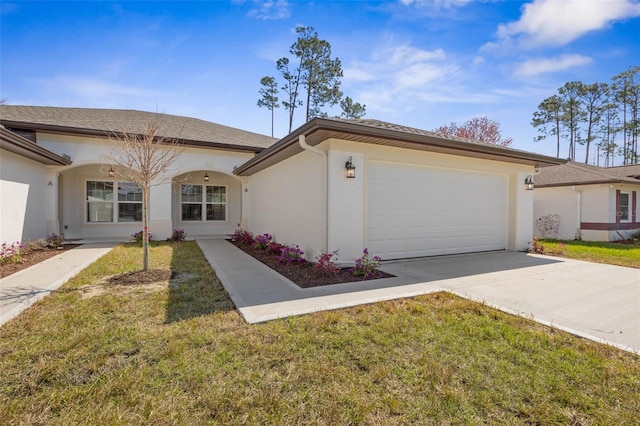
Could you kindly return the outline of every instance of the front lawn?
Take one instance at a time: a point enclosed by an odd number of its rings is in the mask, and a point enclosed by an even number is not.
[[[538,240],[543,246],[545,254],[557,255],[569,258],[636,268],[640,268],[640,245],[618,243],[600,242],[578,241],[562,240]]]
[[[312,314],[255,325],[245,324],[194,242],[181,243],[154,243],[151,249],[152,268],[173,270],[171,281],[152,285],[115,285],[107,277],[140,268],[141,248],[130,245],[117,247],[56,292],[0,328],[0,418],[4,424],[90,425],[105,424],[289,424],[634,424],[640,411],[640,361],[637,356],[589,341],[444,293]]]

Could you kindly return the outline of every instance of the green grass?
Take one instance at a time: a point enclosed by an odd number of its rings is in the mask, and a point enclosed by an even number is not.
[[[543,245],[545,250],[545,254],[550,253],[550,254],[557,253],[561,256],[574,259],[638,268],[640,268],[640,245],[636,244],[634,245],[618,243],[579,241],[568,241],[548,240],[539,240]]]
[[[181,424],[371,424],[634,424],[640,411],[640,361],[637,356],[575,337],[446,293],[398,300],[250,325],[241,319],[195,243],[155,243],[151,253],[152,266],[192,274],[188,280],[157,288],[108,287],[92,298],[83,297],[87,285],[95,289],[103,276],[140,268],[140,247],[119,246],[60,289],[0,328],[0,418],[4,424],[90,425]]]

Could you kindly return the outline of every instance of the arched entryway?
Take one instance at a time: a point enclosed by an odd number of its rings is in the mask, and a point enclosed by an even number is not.
[[[195,170],[176,175],[172,181],[172,223],[174,229],[178,228],[186,231],[189,238],[219,236],[228,235],[240,226],[242,218],[242,185],[238,177],[222,172],[209,170]]]

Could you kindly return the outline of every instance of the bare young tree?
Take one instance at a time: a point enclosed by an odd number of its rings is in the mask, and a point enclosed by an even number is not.
[[[160,135],[160,121],[143,124],[137,132],[117,133],[109,135],[109,139],[115,143],[115,147],[111,150],[110,155],[116,166],[115,174],[130,182],[135,183],[142,191],[143,258],[143,271],[149,270],[149,195],[151,187],[167,182],[172,178],[161,176],[182,153],[184,149],[176,139],[171,139]]]

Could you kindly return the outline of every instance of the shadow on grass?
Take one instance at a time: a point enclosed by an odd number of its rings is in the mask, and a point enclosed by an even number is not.
[[[165,324],[173,323],[192,318],[204,316],[220,312],[226,312],[235,310],[233,303],[208,262],[195,242],[173,243],[173,253],[171,263],[171,268],[173,272],[172,278],[169,283],[169,293],[166,309]]]

